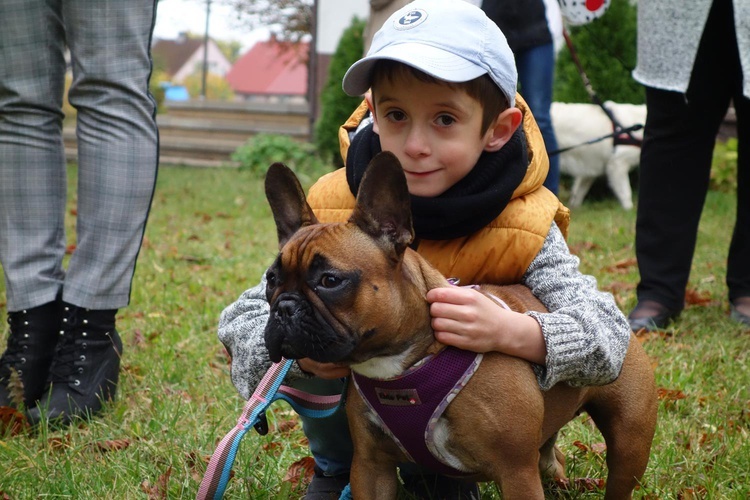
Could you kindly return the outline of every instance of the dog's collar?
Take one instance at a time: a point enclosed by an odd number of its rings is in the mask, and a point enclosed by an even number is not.
[[[435,443],[433,434],[438,421],[450,402],[464,387],[476,371],[482,359],[483,354],[447,347],[435,355],[428,357],[412,367],[400,376],[388,379],[374,379],[352,372],[351,380],[365,402],[379,420],[382,428],[411,460],[442,474],[455,475],[469,475],[472,471],[460,470],[448,464],[449,460],[443,456]]]

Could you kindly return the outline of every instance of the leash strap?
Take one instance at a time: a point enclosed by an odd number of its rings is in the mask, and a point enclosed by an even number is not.
[[[322,419],[335,413],[344,401],[343,395],[323,396],[312,395],[286,386],[281,385],[294,360],[283,359],[278,363],[274,363],[266,373],[252,395],[246,403],[235,427],[220,441],[211,458],[197,494],[196,500],[222,499],[227,486],[234,461],[242,438],[253,426],[262,435],[268,432],[265,411],[273,402],[280,399],[288,402],[297,413],[304,416]]]
[[[644,125],[638,124],[629,127],[617,130],[615,132],[591,139],[585,142],[562,148],[549,152],[547,156],[553,156],[584,146],[593,144],[609,138],[615,138],[615,145],[627,145],[640,146],[640,142],[631,135],[632,132],[642,129]],[[617,141],[617,137],[620,137],[623,133],[637,142],[623,141]]]

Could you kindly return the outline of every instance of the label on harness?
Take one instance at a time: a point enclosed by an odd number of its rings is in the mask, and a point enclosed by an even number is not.
[[[404,389],[392,390],[376,387],[374,388],[379,401],[382,405],[397,406],[410,406],[422,404],[416,389]]]

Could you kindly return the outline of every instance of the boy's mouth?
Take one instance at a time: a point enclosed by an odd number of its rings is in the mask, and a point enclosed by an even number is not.
[[[416,171],[404,170],[405,174],[408,175],[419,178],[426,177],[436,172],[437,170],[422,171],[420,172]]]

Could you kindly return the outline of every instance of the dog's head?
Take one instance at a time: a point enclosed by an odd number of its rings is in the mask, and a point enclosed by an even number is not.
[[[404,255],[413,236],[410,202],[405,176],[394,154],[383,152],[372,160],[360,185],[355,208],[348,222],[339,224],[320,224],[308,204],[302,187],[290,169],[278,162],[269,168],[266,179],[266,193],[277,228],[280,252],[267,273],[267,297],[271,310],[265,333],[265,341],[271,360],[306,357],[322,362],[356,362],[407,348],[407,330],[429,325],[429,315],[423,294],[410,278],[412,273],[404,263]],[[425,314],[413,314],[414,306],[425,309]]]

